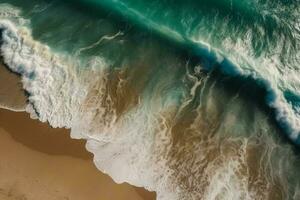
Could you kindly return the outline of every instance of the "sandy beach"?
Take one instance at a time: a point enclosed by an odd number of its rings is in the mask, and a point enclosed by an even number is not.
[[[149,192],[141,188],[137,188],[126,184],[117,184],[108,176],[97,170],[92,161],[92,155],[85,150],[85,141],[71,139],[69,135],[69,130],[61,129],[53,129],[47,124],[29,118],[29,114],[22,112],[13,112],[8,110],[0,109],[0,197],[1,200],[150,200],[155,199],[155,193]],[[2,105],[6,102],[10,106],[14,106],[22,111],[22,105],[24,108],[25,97],[20,88],[19,78],[1,66],[0,77],[1,82],[0,91],[1,92],[0,101]],[[10,88],[11,84],[15,85]]]
[[[67,199],[74,200],[111,200],[146,200],[155,199],[155,195],[142,189],[136,188],[126,184],[116,184],[106,175],[97,170],[91,160],[92,156],[84,149],[84,141],[70,139],[67,130],[59,129],[53,129],[35,120],[30,119],[28,114],[21,112],[18,113],[0,109],[0,161],[0,199],[7,200],[26,200],[53,200]]]
[[[1,59],[0,60],[0,107],[5,108],[9,108],[17,111],[21,111],[24,110],[26,103],[26,97],[23,91],[22,90],[22,84],[19,76],[11,72],[2,64]]]

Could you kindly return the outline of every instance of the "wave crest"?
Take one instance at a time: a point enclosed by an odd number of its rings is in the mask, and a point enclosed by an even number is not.
[[[296,166],[292,164],[296,159],[290,148],[269,135],[277,131],[268,125],[268,119],[258,110],[251,108],[245,112],[244,101],[238,98],[230,96],[220,89],[216,80],[209,76],[202,76],[202,70],[188,71],[192,67],[186,64],[185,74],[175,75],[173,66],[184,68],[182,63],[170,56],[165,63],[168,67],[162,76],[152,72],[153,64],[135,67],[113,68],[101,57],[95,57],[90,60],[88,69],[78,66],[78,57],[68,58],[60,56],[44,44],[33,39],[29,30],[21,25],[17,25],[7,20],[0,20],[1,39],[1,54],[8,67],[22,76],[23,87],[29,94],[29,104],[26,109],[32,116],[44,122],[48,121],[53,127],[64,127],[71,128],[71,135],[75,138],[83,138],[87,140],[87,149],[93,153],[96,166],[102,171],[109,174],[117,183],[126,182],[156,191],[159,200],[180,199],[273,199],[279,196],[286,198],[297,197],[298,181],[293,179]],[[255,73],[247,73],[243,72],[237,76],[246,77],[251,76],[254,80],[258,80],[268,91],[268,103],[278,111],[278,121],[289,125],[292,138],[298,138],[299,128],[299,119],[282,94],[273,84]],[[216,56],[222,71],[227,75],[234,65],[228,60]],[[190,42],[195,51],[201,52],[198,44]],[[205,52],[216,54],[216,52],[205,49]],[[249,135],[243,135],[239,133],[244,131]],[[136,79],[142,79],[136,84]]]

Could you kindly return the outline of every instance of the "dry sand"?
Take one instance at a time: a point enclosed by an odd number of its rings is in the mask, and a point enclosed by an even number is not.
[[[28,114],[23,112],[16,112],[0,109],[0,200],[155,200],[155,193],[149,192],[141,188],[137,188],[126,184],[117,184],[108,176],[98,171],[92,162],[92,155],[86,151],[84,147],[85,143],[83,140],[74,140],[70,138],[68,130],[62,129],[54,129],[47,125],[36,120],[30,119]],[[7,103],[8,107],[20,108],[21,111],[26,100],[19,83],[19,78],[1,66],[0,67],[0,103]]]

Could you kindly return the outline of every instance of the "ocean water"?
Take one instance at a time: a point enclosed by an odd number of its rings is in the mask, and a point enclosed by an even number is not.
[[[298,147],[300,143],[300,2],[296,0],[159,0],[62,0],[0,0],[1,57],[9,68],[22,76],[23,87],[29,95],[26,110],[32,117],[56,127],[70,128],[72,138],[83,138],[87,140],[87,149],[94,154],[94,162],[98,169],[112,177],[118,183],[126,182],[157,192],[157,200],[180,200],[289,199],[300,199],[300,161]]]

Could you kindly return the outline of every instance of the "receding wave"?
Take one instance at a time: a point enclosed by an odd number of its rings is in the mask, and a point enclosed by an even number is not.
[[[273,4],[256,2],[257,9],[248,8],[244,2],[232,7],[224,1],[212,1],[226,7],[223,14],[209,2],[204,8],[192,1],[187,1],[185,6],[179,1],[140,3],[136,1],[77,1],[77,4],[52,1],[33,1],[25,5],[17,0],[7,4],[0,4],[1,54],[5,64],[12,70],[21,75],[23,86],[29,96],[26,110],[32,117],[49,123],[54,127],[66,127],[71,129],[71,137],[87,139],[87,149],[93,153],[96,166],[102,171],[108,174],[117,182],[127,182],[157,192],[157,199],[299,199],[299,159],[292,146],[281,136],[284,132],[295,144],[299,143],[300,120],[299,115],[299,24],[296,4]],[[284,28],[289,34],[282,45],[282,37],[276,46],[270,38],[283,34],[275,28],[271,31],[274,36],[265,36],[270,43],[253,43],[255,36],[268,34],[264,24],[274,20],[279,28]],[[279,17],[282,13],[278,6],[285,8],[290,14],[290,21],[284,23]],[[265,22],[255,16],[256,28],[250,27],[248,19],[255,13],[267,20]],[[243,12],[247,13],[235,22],[230,18],[239,16]],[[228,26],[221,27],[221,19],[227,19]],[[276,13],[263,13],[273,6]],[[205,9],[210,9],[213,14],[207,13]],[[182,6],[169,5],[175,2]],[[238,28],[234,23],[242,23]],[[84,7],[77,8],[84,3]]]

